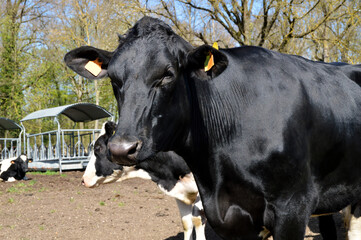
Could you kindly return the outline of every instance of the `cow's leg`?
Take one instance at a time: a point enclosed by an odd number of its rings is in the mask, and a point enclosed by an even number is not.
[[[176,200],[179,210],[181,217],[184,233],[184,240],[191,240],[192,238],[193,225],[192,220],[192,205],[185,204],[185,203],[177,199]]]
[[[195,228],[197,240],[205,240],[205,229],[206,219],[202,203],[200,199],[200,196],[198,195],[196,200],[193,206],[192,215],[192,221]]]
[[[357,240],[361,239],[361,203],[358,203],[351,206],[349,206],[344,210],[345,212],[345,223],[347,231],[347,240]]]
[[[323,216],[319,216],[318,218],[320,233],[323,239],[330,240],[337,240],[337,232],[334,220],[332,215],[327,215]]]

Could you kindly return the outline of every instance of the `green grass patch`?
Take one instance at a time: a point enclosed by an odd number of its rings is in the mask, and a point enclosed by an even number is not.
[[[105,206],[106,205],[104,201],[102,201],[98,204],[100,204],[100,206]]]
[[[43,172],[45,171],[32,171],[27,173],[27,174],[32,175],[42,175],[49,176],[60,175],[62,177],[66,177],[66,174],[60,174],[60,172],[59,171],[55,171],[47,170],[48,171]]]
[[[31,181],[27,182],[28,186],[34,186],[36,182],[36,180],[29,180]]]
[[[12,186],[6,190],[9,193],[21,193],[31,191],[34,189],[32,188],[35,184],[36,182],[37,181],[33,180],[26,183],[24,182],[20,182]]]

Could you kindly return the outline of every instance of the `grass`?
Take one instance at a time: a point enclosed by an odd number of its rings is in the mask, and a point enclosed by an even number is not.
[[[30,181],[26,183],[24,182],[20,182],[17,184],[12,186],[6,190],[9,193],[21,193],[31,191],[34,189],[32,188],[36,183],[35,179]]]
[[[105,202],[103,201],[102,200],[99,204],[101,205],[99,206],[105,206]]]
[[[14,198],[9,198],[8,200],[8,204],[9,203],[11,204],[15,202]]]
[[[32,171],[27,173],[27,174],[32,175],[42,175],[49,176],[60,175],[62,177],[66,177],[66,174],[60,174],[60,172],[58,171],[52,171],[48,170],[44,172],[42,171]]]

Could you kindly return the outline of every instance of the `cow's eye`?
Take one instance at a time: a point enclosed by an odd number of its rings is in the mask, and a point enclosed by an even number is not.
[[[172,71],[171,70],[167,70],[163,76],[161,80],[159,85],[161,86],[165,85],[169,83],[173,80],[174,75]]]
[[[166,69],[162,75],[158,77],[159,78],[152,83],[152,88],[158,88],[166,85],[171,82],[174,78],[174,74],[172,70],[170,69]]]

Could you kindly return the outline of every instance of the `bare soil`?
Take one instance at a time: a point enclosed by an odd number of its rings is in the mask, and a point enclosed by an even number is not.
[[[98,239],[143,240],[183,240],[183,231],[177,206],[175,200],[165,195],[150,181],[138,179],[132,179],[119,183],[103,185],[97,188],[89,189],[80,184],[83,172],[77,171],[69,171],[62,174],[50,175],[30,174],[26,175],[32,180],[12,183],[0,182],[0,239],[17,239],[21,240],[46,239],[81,239],[94,240]],[[312,219],[305,239],[312,240],[320,240],[316,219]],[[208,225],[206,229],[206,238],[212,240],[219,239]],[[344,234],[341,222],[341,216],[336,216],[337,225],[340,229],[339,239],[344,239]]]

